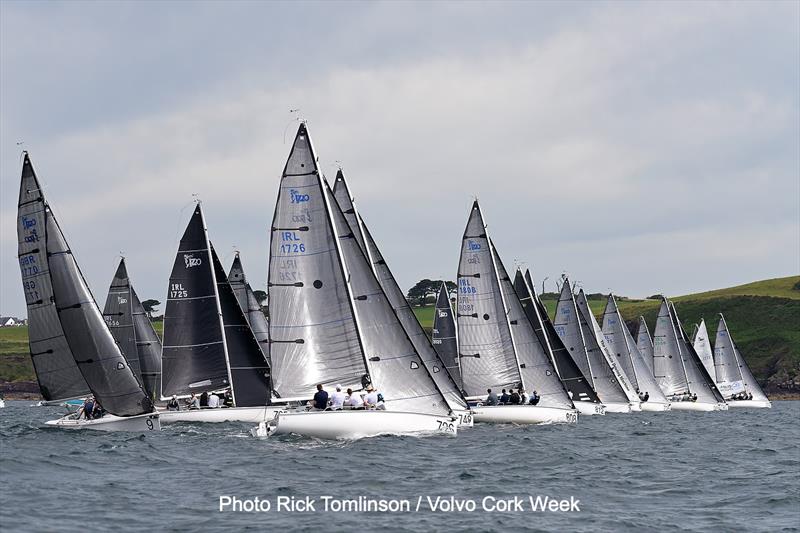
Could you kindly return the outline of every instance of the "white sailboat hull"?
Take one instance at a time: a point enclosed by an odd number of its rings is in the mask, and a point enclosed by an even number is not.
[[[473,427],[474,423],[474,412],[471,410],[453,410],[453,414],[457,419],[458,426],[463,428],[468,427]]]
[[[729,407],[734,408],[770,408],[773,406],[769,400],[728,400],[727,403]]]
[[[425,433],[440,433],[456,436],[458,426],[457,417],[446,415],[440,416],[415,413],[380,410],[342,410],[336,411],[280,412],[266,425],[267,435],[295,434],[322,439],[354,439],[384,435],[401,435]]]
[[[630,403],[623,403],[611,402],[609,403],[603,403],[606,407],[606,413],[629,413],[633,411],[632,404]]]
[[[5,406],[5,401],[2,399],[0,399],[0,408],[4,408]]]
[[[496,406],[478,406],[474,408],[474,422],[491,423],[539,424],[544,423],[577,423],[578,415],[578,409],[569,409],[523,405],[500,405]]]
[[[119,431],[140,432],[157,431],[161,429],[160,424],[159,415],[155,413],[146,414],[128,417],[119,417],[109,414],[104,415],[102,418],[90,420],[80,419],[75,419],[73,414],[62,418],[45,422],[45,424],[49,426],[75,430],[84,429],[88,429],[102,431]]]
[[[728,405],[719,403],[713,404],[712,403],[684,401],[682,402],[677,402],[671,403],[672,410],[695,411],[706,412],[728,410]]]
[[[647,412],[659,412],[670,411],[672,407],[670,403],[666,403],[648,402],[650,401],[641,403],[641,410]]]
[[[639,402],[633,402],[629,405],[631,405],[631,412],[641,412],[643,409],[642,404]]]
[[[285,410],[286,406],[263,406],[261,407],[249,407],[215,408],[198,409],[175,411],[159,411],[162,424],[170,424],[179,422],[198,423],[215,423],[236,422],[257,423],[273,418],[278,411]]]
[[[605,405],[601,403],[596,403],[584,401],[573,401],[574,405],[582,417],[583,416],[605,415],[606,409]]]

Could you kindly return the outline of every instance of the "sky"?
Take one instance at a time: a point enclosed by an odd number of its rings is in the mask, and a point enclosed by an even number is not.
[[[800,2],[486,2],[289,2],[4,2],[0,10],[0,315],[26,316],[16,255],[16,216],[22,149],[28,150],[40,180],[95,297],[102,306],[121,252],[139,296],[164,301],[171,267],[195,195],[202,199],[210,236],[227,269],[238,249],[253,289],[265,288],[269,230],[281,173],[300,117],[306,121],[324,172],[332,179],[341,164],[361,213],[404,291],[421,278],[455,278],[461,238],[472,201],[479,198],[489,234],[508,268],[521,264],[551,291],[562,272],[588,290],[641,298],[659,292],[673,296],[800,273]]]

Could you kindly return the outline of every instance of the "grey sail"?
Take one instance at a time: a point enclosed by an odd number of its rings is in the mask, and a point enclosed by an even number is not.
[[[105,410],[116,416],[134,416],[154,411],[153,403],[132,371],[105,323],[101,312],[85,281],[76,261],[52,213],[48,210],[46,218],[48,263],[57,313],[66,339],[80,371],[94,396]]]
[[[723,317],[720,321],[717,332],[714,355],[716,381],[725,398],[730,398],[735,395],[745,392],[745,386],[740,367],[737,360],[733,344]]]
[[[710,376],[716,383],[716,372],[714,358],[714,353],[712,349],[706,325],[703,318],[697,327],[692,342],[693,342],[693,346]]]
[[[348,276],[348,282],[357,324],[372,384],[382,391],[387,408],[391,410],[433,414],[447,414],[450,408],[410,340],[376,277],[366,256],[362,250],[334,197],[331,189],[324,182],[331,216]]]
[[[742,357],[731,336],[726,322],[724,316],[720,313],[720,317],[715,344],[715,360],[722,363],[726,367],[731,364],[735,364],[738,368],[741,381],[743,386],[739,393],[743,392],[749,395],[755,400],[767,401],[768,399],[753,375],[746,362]],[[721,377],[718,373],[717,383],[720,390],[727,399],[738,392],[732,389],[726,390],[723,386],[731,382],[729,375],[737,376],[732,372],[728,372],[727,367],[725,372]],[[729,362],[732,354],[733,363]],[[719,369],[721,365],[716,367]]]
[[[461,383],[458,353],[457,331],[455,319],[446,285],[443,281],[438,295],[435,307],[431,341],[439,357],[456,382],[458,387],[462,387]]]
[[[698,402],[713,403],[724,403],[724,398],[703,365],[693,347],[690,338],[682,326],[675,309],[670,301],[670,307],[676,330],[679,336],[679,340],[682,344],[684,360],[689,389],[696,396]]]
[[[636,338],[636,345],[645,363],[653,374],[654,371],[653,354],[653,341],[646,323],[644,317],[640,316]]]
[[[613,295],[609,294],[603,317],[602,333],[611,354],[614,359],[621,367],[630,380],[635,389],[639,389],[639,386],[632,356],[622,329],[626,327],[619,312]]]
[[[83,397],[89,394],[89,387],[80,372],[67,342],[56,310],[46,248],[46,214],[49,210],[28,154],[24,153],[17,217],[18,256],[28,316],[28,332],[30,353],[41,394],[46,401],[55,401]]]
[[[633,375],[635,376],[637,389],[640,399],[654,403],[669,403],[657,383],[655,378],[643,359],[633,338],[620,313],[613,295],[609,296],[603,320],[603,334],[612,353],[618,357],[623,357],[627,354],[631,361]]]
[[[491,239],[490,244],[498,274],[501,289],[507,310],[507,318],[519,365],[521,380],[527,392],[536,391],[540,397],[539,406],[569,409],[575,408],[549,358],[546,347],[542,345],[526,315],[514,286]]]
[[[594,388],[598,396],[603,403],[627,403],[628,399],[617,380],[612,370],[606,361],[605,356],[589,323],[579,310],[568,279],[564,278],[554,321],[554,326],[561,339],[584,374],[591,377]]]
[[[232,386],[232,397],[236,407],[247,407],[268,405],[271,395],[269,376],[270,371],[265,357],[238,302],[213,246],[211,246],[211,254],[223,324]]]
[[[228,281],[235,294],[240,306],[246,317],[251,329],[259,344],[265,358],[268,364],[270,360],[269,353],[269,329],[268,319],[261,310],[261,306],[256,297],[250,285],[246,279],[238,252],[237,251],[228,275]]]
[[[337,204],[342,211],[351,231],[370,264],[373,271],[397,317],[423,363],[441,391],[451,409],[465,409],[467,405],[450,371],[439,357],[408,303],[370,232],[355,207],[347,183],[341,170],[338,170],[333,192]]]
[[[654,364],[654,376],[663,393],[669,398],[690,393],[686,371],[683,362],[683,351],[667,300],[664,299],[660,307],[653,338]]]
[[[596,393],[571,356],[556,332],[544,306],[536,294],[529,271],[523,276],[519,268],[515,276],[514,284],[526,315],[542,345],[546,347],[554,367],[573,401],[585,401],[595,403],[601,403]]]
[[[271,229],[268,277],[270,358],[272,365],[273,388],[284,398],[308,398],[314,394],[316,384],[337,385],[359,389],[370,382],[333,229],[315,156],[305,124],[300,124],[282,176]]]
[[[606,343],[601,329],[594,315],[591,311],[582,288],[576,297],[576,303],[580,317],[588,354],[593,364],[593,370],[601,369],[604,381],[610,384],[606,386],[619,388],[630,402],[638,402],[639,398],[628,376],[613,357]],[[601,363],[595,364],[596,360]]]
[[[199,202],[181,239],[170,277],[164,316],[164,334],[162,354],[162,396],[185,395],[225,389],[231,385],[224,334],[221,318],[214,273],[205,223]]]
[[[161,344],[130,281],[124,257],[122,257],[110,286],[103,313],[104,319],[133,372],[142,384],[151,400],[156,401],[159,397]]]
[[[518,388],[521,381],[518,365],[505,315],[505,311],[482,215],[477,200],[471,207],[469,218],[462,239],[458,270],[457,327],[459,342],[459,356],[464,392],[469,397],[483,396],[487,389]]]

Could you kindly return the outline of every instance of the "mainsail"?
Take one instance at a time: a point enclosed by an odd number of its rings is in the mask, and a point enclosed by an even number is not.
[[[104,318],[113,336],[126,358],[130,367],[142,384],[152,401],[160,399],[161,343],[130,281],[124,258],[121,258],[110,287],[103,313]]]
[[[731,336],[724,317],[721,313],[720,318],[715,345],[715,359],[729,365],[732,358],[739,369],[745,392],[752,396],[752,400],[768,401],[767,397],[756,380],[745,360],[743,359]],[[736,393],[733,391],[725,391],[723,384],[719,379],[719,373],[717,382],[720,389],[727,398]],[[729,357],[732,351],[733,358]]]
[[[459,355],[463,387],[467,396],[483,396],[488,388],[498,391],[502,388],[519,388],[521,381],[519,367],[506,317],[504,305],[482,215],[477,200],[472,206],[463,236],[458,271],[457,325],[459,341]]]
[[[450,302],[449,294],[445,282],[443,282],[440,289],[435,306],[431,341],[440,359],[461,388],[461,381],[458,354],[457,332],[455,318]]]
[[[526,315],[512,282],[491,239],[490,245],[497,270],[500,288],[502,292],[502,298],[506,306],[506,316],[518,361],[522,384],[529,393],[535,391],[540,396],[539,406],[570,409],[574,407],[564,387],[549,358],[546,348],[542,345]]]
[[[267,318],[261,310],[261,306],[245,276],[238,251],[237,251],[228,275],[228,281],[235,294],[240,306],[246,317],[253,334],[258,341],[266,361],[269,362],[269,341],[268,330],[269,326]]]
[[[707,329],[704,319],[701,319],[700,323],[696,328],[693,340],[693,346],[705,368],[713,380],[716,382],[716,373],[714,357],[714,353],[712,349]]]
[[[206,227],[201,207],[198,203],[181,239],[170,278],[164,316],[164,334],[162,356],[162,395],[167,396],[216,391],[230,387],[231,379],[217,290]]]
[[[662,391],[669,398],[691,393],[684,363],[683,349],[671,313],[670,307],[666,299],[663,299],[658,315],[654,332],[653,345],[654,376]]]
[[[339,169],[333,190],[337,205],[341,209],[350,229],[359,245],[398,319],[420,358],[439,389],[442,393],[451,409],[465,409],[467,405],[453,376],[445,363],[441,360],[404,296],[375,241],[355,206],[343,172]]]
[[[568,278],[564,278],[554,321],[554,327],[559,336],[583,374],[591,378],[594,390],[603,403],[628,403],[628,398],[607,361],[604,353],[592,328],[583,313],[579,311]]]
[[[653,342],[645,320],[643,316],[640,316],[636,338],[636,345],[644,361],[652,374],[654,372],[653,353]]]
[[[66,339],[56,309],[46,247],[46,219],[50,212],[28,154],[24,153],[17,217],[18,257],[28,315],[28,332],[30,353],[42,396],[47,402],[82,397],[89,394],[89,387],[79,370]]]
[[[630,358],[632,371],[631,380],[636,380],[636,390],[640,398],[645,399],[651,403],[669,403],[661,391],[651,371],[647,366],[639,351],[633,338],[620,313],[613,294],[610,293],[604,315],[602,327],[606,342],[612,354],[616,355],[618,359]]]
[[[570,355],[557,333],[548,315],[544,305],[535,293],[534,287],[529,271],[526,270],[524,277],[518,268],[515,278],[514,284],[525,312],[541,344],[546,347],[554,367],[573,401],[586,401],[600,404],[600,400],[589,382]]]
[[[282,176],[271,229],[268,277],[269,309],[269,333],[273,386],[283,398],[307,399],[313,395],[315,386],[320,383],[330,386],[338,384],[360,390],[370,382],[339,250],[314,152],[305,124],[300,124]]]

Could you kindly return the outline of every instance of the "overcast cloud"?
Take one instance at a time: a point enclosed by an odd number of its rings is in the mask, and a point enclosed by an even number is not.
[[[0,313],[26,315],[16,259],[16,213],[22,140],[96,298],[103,304],[119,252],[123,251],[140,296],[164,300],[169,273],[194,193],[203,199],[211,238],[228,267],[234,247],[241,250],[246,273],[255,289],[265,287],[268,233],[280,176],[296,126],[288,109],[300,108],[329,178],[341,161],[360,210],[404,289],[423,277],[455,278],[460,240],[473,196],[479,197],[491,234],[507,266],[523,261],[539,280],[567,272],[589,291],[644,296],[658,292],[675,295],[800,273],[800,11],[798,2],[708,3],[299,3],[35,3],[0,2],[0,195]]]

